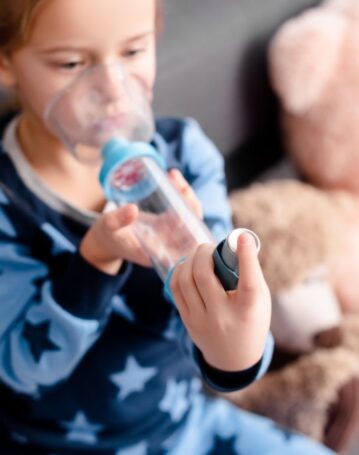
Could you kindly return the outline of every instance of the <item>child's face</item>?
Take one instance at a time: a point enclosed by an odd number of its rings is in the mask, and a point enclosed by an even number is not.
[[[14,87],[22,103],[24,115],[30,115],[42,120],[45,107],[53,95],[68,85],[85,69],[92,65],[102,63],[107,64],[121,62],[131,76],[139,80],[144,87],[148,98],[152,100],[152,92],[155,75],[155,0],[47,0],[38,12],[28,42],[21,48],[2,60],[0,71],[0,80],[10,86]]]

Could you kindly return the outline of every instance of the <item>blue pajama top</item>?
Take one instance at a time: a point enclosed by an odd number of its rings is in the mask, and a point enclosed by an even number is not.
[[[146,447],[145,453],[165,453],[165,446],[186,424],[198,400],[202,400],[201,377],[211,386],[222,391],[238,389],[247,385],[266,370],[272,354],[272,340],[270,336],[261,362],[247,371],[225,375],[208,367],[188,336],[175,308],[164,296],[162,283],[153,270],[126,263],[117,276],[110,276],[94,268],[81,257],[77,247],[96,214],[82,211],[72,206],[50,190],[34,173],[22,154],[15,135],[15,120],[6,129],[0,154],[0,428],[19,442],[45,448],[54,453],[92,454],[98,451],[116,453],[143,453],[126,451],[126,447]],[[158,119],[153,144],[170,168],[177,167],[194,189],[203,206],[204,220],[219,241],[231,230],[230,212],[227,200],[222,157],[193,120]]]

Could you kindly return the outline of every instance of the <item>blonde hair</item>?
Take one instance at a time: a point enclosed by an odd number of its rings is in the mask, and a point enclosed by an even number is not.
[[[42,4],[49,0],[0,0],[0,48],[3,52],[10,53],[19,48],[26,43],[30,35],[33,23],[37,13]],[[157,28],[161,28],[162,23],[161,4],[160,6],[161,0],[156,0],[156,22]]]

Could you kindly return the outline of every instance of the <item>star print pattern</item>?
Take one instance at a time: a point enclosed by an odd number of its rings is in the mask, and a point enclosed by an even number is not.
[[[126,304],[124,297],[117,295],[113,297],[112,302],[113,309],[128,320],[132,322],[133,322],[137,319],[136,318],[133,312]]]
[[[61,349],[49,338],[50,321],[45,321],[38,323],[33,323],[26,321],[24,326],[23,333],[23,337],[27,340],[32,354],[35,361],[39,363],[43,354],[47,351],[57,351]]]
[[[73,252],[76,250],[75,246],[71,242],[49,223],[44,223],[42,226],[42,230],[47,234],[53,239],[51,253],[55,256],[64,252],[65,251],[69,251]]]
[[[110,377],[111,381],[119,388],[118,399],[123,400],[133,393],[138,392],[144,391],[146,383],[152,379],[157,373],[157,368],[153,367],[141,367],[133,356],[128,356],[125,367],[123,371],[119,373],[113,374]]]
[[[1,205],[0,218],[0,236],[8,236],[22,239],[26,238],[29,239],[29,234],[36,225],[37,218],[26,201],[25,201],[17,195],[17,190],[14,190],[0,181],[1,190],[4,195],[4,202],[0,204]],[[15,216],[16,222],[13,222]],[[0,148],[0,154],[2,151]]]
[[[171,318],[170,318],[167,326],[164,331],[163,330],[162,336],[170,340],[175,340],[178,338],[178,334],[183,330],[183,324],[181,320],[180,321],[177,317],[173,317]]]
[[[188,409],[189,405],[188,392],[189,386],[187,381],[181,381],[177,382],[171,378],[167,383],[165,395],[159,404],[159,409],[163,412],[168,412],[174,422],[179,422]]]
[[[5,233],[10,236],[15,236],[16,232],[15,227],[11,221],[11,217],[9,215],[9,206],[11,202],[11,195],[12,193],[7,186],[0,182],[0,205],[2,209],[0,215],[0,227],[1,227],[0,231],[2,234]]]
[[[98,433],[105,427],[100,424],[91,423],[87,418],[85,414],[79,411],[71,422],[63,422],[62,426],[69,431],[65,435],[66,440],[73,441],[82,442],[91,445],[95,445],[98,440]]]
[[[0,190],[0,204],[4,205],[8,205],[9,204],[9,200],[5,194],[4,191]]]
[[[235,448],[236,439],[238,439],[234,436],[226,439],[216,436],[214,443],[214,447],[212,448],[208,454],[209,455],[240,455],[240,451],[239,453]]]
[[[5,215],[5,211],[0,214],[0,221],[1,231],[5,234],[10,237],[16,237],[16,231],[14,227],[11,223],[10,219]],[[1,191],[0,194],[3,194]]]
[[[132,447],[120,450],[121,451],[117,451],[115,455],[147,455],[148,451],[148,446],[146,442],[142,442]]]
[[[163,285],[152,270],[130,265],[115,276],[108,276],[89,266],[78,253],[77,247],[89,226],[71,213],[59,212],[49,206],[22,181],[9,153],[4,153],[0,146],[0,181],[6,181],[11,192],[0,193],[0,374],[1,409],[5,420],[7,409],[2,404],[10,403],[11,421],[20,423],[11,430],[17,434],[13,453],[35,433],[42,446],[51,446],[52,455],[67,452],[71,454],[100,452],[104,455],[134,455],[167,454],[167,446],[173,455],[204,455],[210,451],[234,450],[234,437],[241,428],[241,455],[253,452],[257,436],[242,446],[243,435],[260,433],[264,425],[253,423],[245,425],[240,410],[232,408],[219,423],[214,400],[204,399],[200,392],[200,382],[192,377],[198,373],[191,354],[193,347],[175,310],[163,296]],[[175,166],[182,170],[203,197],[205,219],[224,235],[230,229],[224,189],[218,185],[223,174],[217,155],[194,123],[167,119],[158,122],[159,133],[153,143],[169,167]],[[277,453],[285,453],[288,446],[296,448],[298,436],[288,444],[269,422],[265,427],[278,443]],[[37,455],[49,452],[35,447]],[[188,438],[185,433],[189,427],[194,429]],[[316,454],[312,449],[296,452]],[[236,431],[219,432],[219,427]],[[80,294],[83,288],[86,298]]]

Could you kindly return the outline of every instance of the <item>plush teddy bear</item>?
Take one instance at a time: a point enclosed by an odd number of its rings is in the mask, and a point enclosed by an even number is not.
[[[359,420],[359,369],[359,316],[354,313],[359,311],[359,158],[359,28],[359,0],[328,0],[283,23],[275,34],[269,46],[268,56],[270,79],[279,101],[284,147],[299,176],[307,183],[294,179],[290,182],[269,181],[231,193],[235,227],[247,226],[257,232],[262,241],[260,260],[273,297],[272,327],[277,344],[282,352],[275,352],[273,369],[262,379],[245,389],[230,396],[233,401],[244,408],[272,418],[280,424],[297,429],[325,443],[337,451],[343,450],[355,436],[354,423]],[[339,317],[336,323],[320,325],[321,315],[325,321],[325,304],[329,310],[334,307],[340,305]],[[303,353],[284,362],[278,361],[283,352],[295,351]],[[324,278],[327,291],[317,281]],[[325,293],[333,295],[331,299],[324,298]]]
[[[256,183],[245,189],[233,191],[230,196],[235,227],[245,226],[257,233],[262,243],[259,257],[265,277],[272,295],[273,303],[271,328],[278,346],[283,350],[297,353],[310,352],[321,342],[325,342],[324,332],[330,331],[333,342],[338,338],[342,312],[331,281],[330,272],[331,265],[336,261],[340,243],[338,234],[344,227],[345,215],[341,217],[337,215],[346,212],[351,199],[341,194],[328,194],[308,184],[292,179],[286,180],[275,180],[264,183]]]
[[[262,244],[259,257],[273,300],[272,329],[277,345],[271,371],[254,384],[227,397],[243,408],[274,419],[279,424],[296,429],[325,443],[336,450],[342,449],[351,437],[350,424],[358,418],[359,404],[358,395],[359,383],[359,317],[343,316],[331,278],[330,270],[340,251],[341,242],[338,233],[345,229],[348,214],[356,201],[347,192],[325,192],[307,183],[292,179],[256,183],[246,188],[233,191],[230,196],[235,228],[245,226],[255,231],[259,236]],[[288,353],[302,354],[287,356]]]
[[[270,43],[268,55],[270,77],[273,88],[278,97],[281,111],[281,120],[285,149],[300,175],[308,182],[324,191],[342,190],[352,195],[356,201],[356,206],[351,213],[351,219],[344,230],[338,233],[341,243],[340,252],[334,265],[331,270],[332,278],[342,309],[346,312],[359,312],[359,115],[359,0],[328,0],[315,7],[310,9],[284,23],[278,30]]]
[[[343,344],[331,349],[320,348],[308,354],[303,355],[279,369],[269,372],[261,379],[243,390],[229,394],[226,398],[230,400],[243,409],[268,417],[277,422],[279,425],[299,431],[321,442],[340,453],[351,445],[358,432],[358,379],[359,371],[358,350],[355,352]],[[354,340],[358,339],[359,320],[356,315]]]

